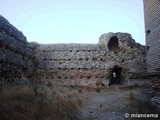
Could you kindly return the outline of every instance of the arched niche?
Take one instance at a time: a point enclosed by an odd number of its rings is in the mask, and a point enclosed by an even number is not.
[[[114,36],[110,38],[108,44],[108,49],[111,51],[116,51],[114,52],[118,51],[119,47],[118,39],[117,36]]]
[[[109,78],[110,78],[109,82],[109,86],[115,84],[121,84],[122,76],[122,67],[120,67],[116,65],[117,66],[114,66],[111,70],[109,74],[110,74]]]

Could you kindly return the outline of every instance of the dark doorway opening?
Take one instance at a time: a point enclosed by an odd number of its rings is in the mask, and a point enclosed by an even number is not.
[[[118,49],[118,40],[117,36],[112,36],[114,37],[111,37],[108,43],[108,49],[111,51],[117,51]]]
[[[115,84],[121,84],[122,75],[121,77],[122,68],[117,66],[113,67],[110,73],[110,77],[109,86]]]

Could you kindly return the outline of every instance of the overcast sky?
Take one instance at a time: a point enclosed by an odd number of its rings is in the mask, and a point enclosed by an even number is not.
[[[144,24],[143,5],[143,0],[0,0],[0,14],[9,20],[11,24],[12,24],[25,34],[28,41],[36,41],[40,43],[98,43],[100,35],[105,33],[112,32],[126,32],[130,33],[135,40],[141,44],[145,44]]]

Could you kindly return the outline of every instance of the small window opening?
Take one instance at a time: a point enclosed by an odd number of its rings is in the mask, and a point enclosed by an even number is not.
[[[110,73],[110,78],[109,85],[116,84],[121,84],[121,80],[122,78],[121,74],[122,68],[117,66],[113,67]]]
[[[100,61],[103,61],[103,58],[100,58]]]
[[[149,48],[151,47],[147,46],[147,50],[149,50]]]
[[[148,30],[146,31],[146,35],[148,35],[152,32],[149,30]]]
[[[122,63],[124,63],[124,60],[122,60]]]
[[[114,51],[117,52],[118,48],[118,40],[117,36],[112,36],[114,37],[111,37],[108,43],[108,47],[110,51]]]
[[[61,68],[57,68],[60,70],[61,70]]]

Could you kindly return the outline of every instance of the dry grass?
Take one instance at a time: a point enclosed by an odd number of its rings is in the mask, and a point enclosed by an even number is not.
[[[75,113],[79,104],[81,104],[82,101],[80,99],[74,100],[72,100],[54,92],[48,91],[47,92],[41,89],[39,89],[39,86],[34,87],[30,85],[11,85],[7,86],[1,86],[0,95],[0,120],[69,120],[76,119],[75,117]]]

